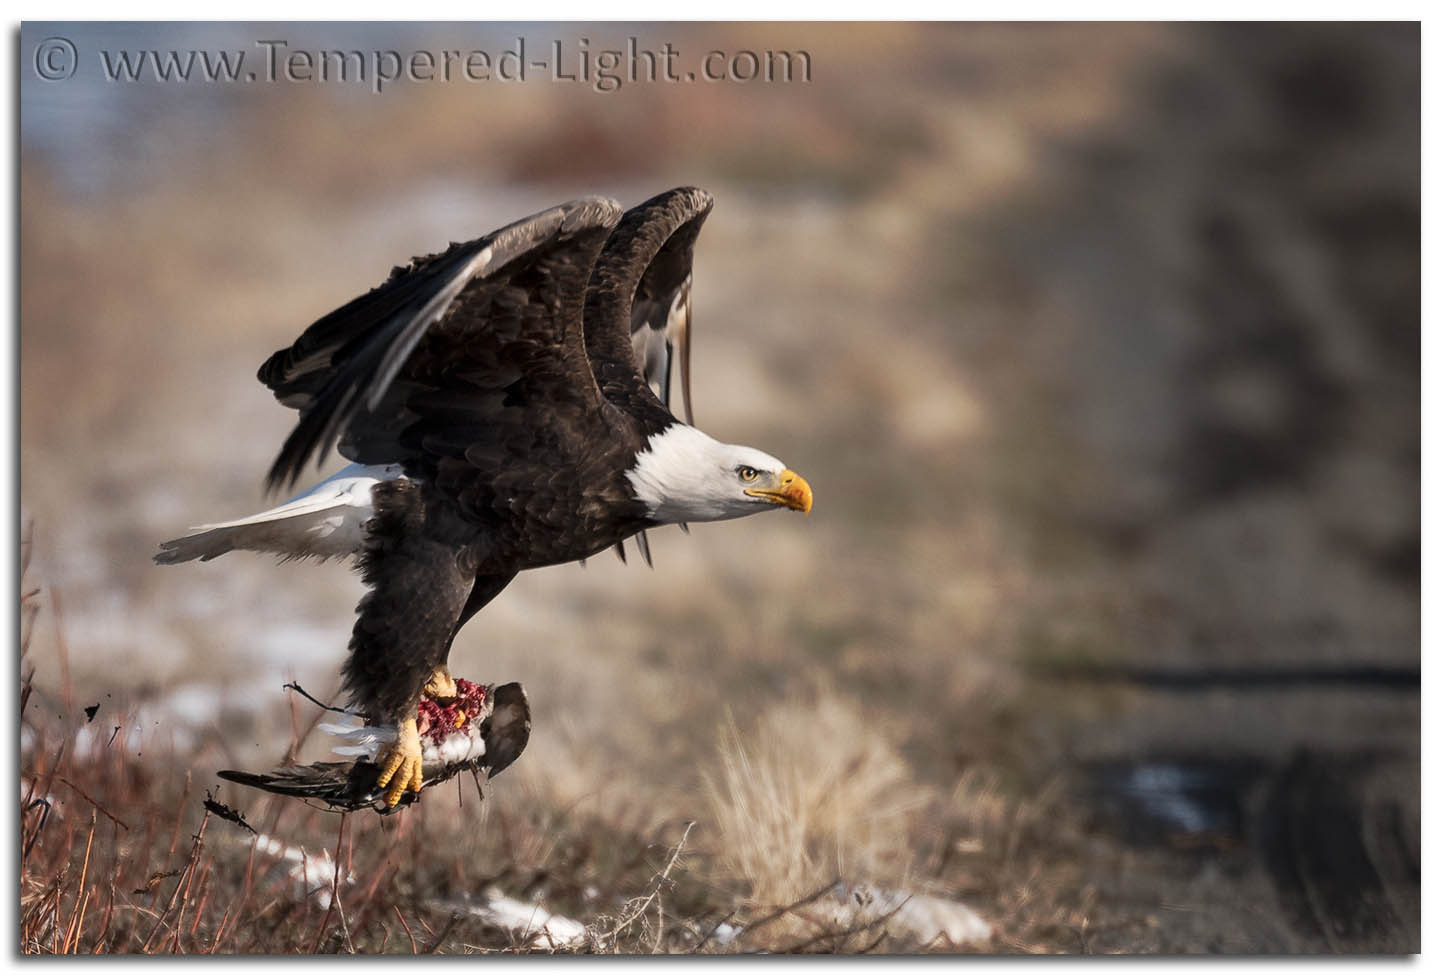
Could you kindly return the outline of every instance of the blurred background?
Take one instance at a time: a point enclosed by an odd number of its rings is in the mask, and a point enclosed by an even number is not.
[[[195,760],[195,774],[274,763],[293,731],[284,680],[332,694],[361,586],[341,565],[285,564],[248,552],[172,569],[151,564],[159,540],[264,507],[260,479],[294,420],[253,377],[260,363],[319,316],[383,280],[391,267],[574,196],[603,193],[629,205],[676,184],[705,186],[718,200],[697,247],[694,412],[708,433],[780,455],[816,488],[815,512],[652,533],[656,571],[610,558],[526,573],[460,634],[450,663],[459,676],[525,683],[536,717],[531,747],[487,803],[580,809],[620,830],[695,819],[706,874],[778,902],[839,874],[960,899],[986,916],[1004,947],[1069,951],[1417,951],[1419,943],[1419,28],[1415,25],[24,25],[20,45],[21,520],[33,524],[33,581],[46,595],[29,659],[56,708],[99,702],[137,754],[158,734]],[[268,40],[299,50],[555,51],[625,49],[629,37],[691,71],[708,51],[806,54],[809,81],[594,85],[533,76],[522,83],[204,82],[106,80],[119,52],[241,51],[263,72]],[[34,60],[52,36],[73,43],[74,76],[46,81],[59,62]]]

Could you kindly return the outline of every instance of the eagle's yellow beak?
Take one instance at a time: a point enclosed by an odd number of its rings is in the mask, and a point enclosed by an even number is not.
[[[804,478],[790,469],[785,469],[777,476],[775,488],[765,489],[746,489],[745,493],[751,496],[761,498],[809,515],[813,501],[812,489]]]

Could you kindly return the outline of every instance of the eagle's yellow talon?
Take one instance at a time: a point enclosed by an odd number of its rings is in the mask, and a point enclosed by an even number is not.
[[[467,718],[466,712],[458,708],[455,720],[455,728],[459,729],[463,727]]]
[[[423,784],[423,761],[420,739],[415,717],[408,717],[399,722],[397,739],[378,759],[381,771],[377,779],[377,786],[386,789],[385,800],[387,806],[393,808],[399,803],[405,791],[409,790],[420,792]]]
[[[435,669],[423,689],[423,694],[432,700],[440,702],[452,700],[457,697],[459,693],[457,685],[446,667],[442,665]]]

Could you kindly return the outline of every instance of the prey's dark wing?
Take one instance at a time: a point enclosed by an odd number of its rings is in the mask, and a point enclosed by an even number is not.
[[[291,347],[278,351],[260,368],[259,377],[283,403],[300,410],[300,419],[268,474],[269,487],[295,482],[310,458],[320,458],[337,440],[342,454],[360,463],[401,463],[410,474],[434,478],[440,468],[489,468],[517,452],[564,449],[597,413],[603,402],[587,361],[581,319],[587,282],[597,255],[620,216],[619,206],[606,199],[584,199],[549,209],[483,237],[396,269],[386,283],[312,324]]]
[[[588,297],[586,320],[587,349],[606,398],[629,412],[652,413],[655,396],[645,396],[642,387],[658,396],[667,414],[674,412],[671,399],[673,359],[679,358],[683,408],[687,423],[693,423],[690,370],[692,264],[696,238],[714,203],[710,195],[700,189],[684,187],[664,192],[627,211],[611,235],[597,263]],[[629,327],[629,356],[618,341],[618,324],[624,322]],[[652,561],[644,531],[635,537],[648,566]],[[617,554],[625,561],[624,543],[617,543]]]

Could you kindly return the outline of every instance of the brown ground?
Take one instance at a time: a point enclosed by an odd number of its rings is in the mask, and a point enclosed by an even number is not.
[[[880,923],[848,932],[787,906],[836,878],[962,900],[995,923],[995,951],[1417,951],[1419,932],[1419,52],[1416,26],[935,26],[648,28],[642,40],[686,49],[808,49],[815,69],[809,85],[628,86],[610,95],[558,84],[404,86],[378,97],[340,86],[23,83],[21,141],[21,493],[34,529],[35,683],[23,716],[22,777],[56,802],[21,866],[27,949],[253,951],[506,948],[514,938],[444,905],[490,886],[590,924],[592,950],[916,950]],[[537,720],[530,750],[478,803],[436,795],[396,825],[349,816],[341,846],[357,878],[335,911],[295,891],[243,831],[200,805],[218,767],[268,768],[291,743],[284,680],[331,690],[360,586],[345,570],[240,555],[174,570],[149,564],[156,543],[189,525],[255,510],[262,473],[292,420],[251,377],[264,356],[398,262],[584,192],[632,201],[681,182],[707,186],[719,200],[698,253],[696,416],[706,430],[783,456],[816,487],[813,517],[768,517],[653,536],[658,572],[608,559],[525,574],[461,635],[451,662],[459,675],[526,684]],[[513,30],[296,27],[295,46],[503,47]],[[311,852],[337,846],[338,818],[225,787],[217,796],[259,827]],[[80,48],[250,45],[244,29],[138,27],[70,30]],[[746,933],[724,947],[704,934],[729,915]],[[696,822],[664,884],[656,881],[690,822]]]

